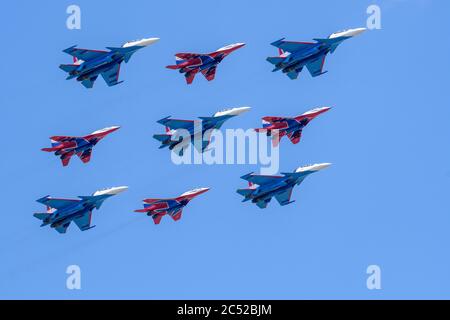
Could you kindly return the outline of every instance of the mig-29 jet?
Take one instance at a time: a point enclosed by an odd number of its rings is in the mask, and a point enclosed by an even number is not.
[[[183,156],[185,149],[189,146],[189,142],[191,142],[200,154],[205,151],[209,145],[212,132],[221,128],[225,121],[246,111],[250,110],[250,107],[238,107],[224,110],[217,112],[211,117],[199,117],[200,120],[186,120],[172,119],[168,117],[162,119],[156,122],[166,126],[166,134],[156,134],[152,137],[161,142],[160,149],[166,147],[177,152],[179,156]]]
[[[91,221],[92,211],[95,209],[99,209],[105,200],[110,197],[120,193],[128,189],[128,187],[122,186],[97,191],[91,196],[79,196],[79,199],[68,199],[54,198],[47,196],[36,201],[48,207],[46,213],[35,213],[33,216],[42,221],[41,227],[49,225],[60,233],[66,233],[67,229],[72,221],[76,224],[81,231],[85,231],[93,228],[95,226],[91,226]]]
[[[210,188],[200,188],[191,190],[184,193],[178,197],[174,198],[164,199],[147,199],[143,200],[144,204],[144,209],[135,210],[135,212],[146,213],[147,215],[152,217],[155,224],[160,224],[161,219],[164,215],[168,215],[172,217],[174,221],[178,221],[181,217],[182,211],[187,204],[194,198],[201,194],[207,192]]]
[[[278,176],[257,175],[253,173],[248,174],[241,177],[242,179],[247,180],[249,184],[249,188],[245,189],[238,189],[236,192],[245,197],[244,198],[243,202],[250,201],[262,209],[265,209],[274,196],[281,206],[284,206],[295,202],[290,200],[294,186],[301,184],[306,177],[313,173],[328,167],[332,164],[328,163],[322,163],[300,167],[291,173],[282,173]]]
[[[125,43],[122,47],[106,47],[109,51],[85,49],[77,48],[73,46],[62,51],[73,56],[73,64],[65,64],[59,65],[61,69],[69,74],[67,80],[75,78],[87,88],[92,88],[99,75],[101,75],[109,87],[114,86],[123,82],[119,80],[120,67],[122,62],[128,63],[131,57],[135,52],[156,42],[160,38],[149,38]]]
[[[119,126],[114,126],[92,132],[92,133],[86,136],[81,137],[63,136],[54,136],[50,137],[52,146],[51,148],[44,148],[40,150],[47,152],[52,152],[61,159],[63,166],[67,166],[72,156],[76,154],[80,158],[83,163],[89,162],[92,154],[92,149],[98,142],[111,133],[119,129]]]
[[[284,38],[276,41],[270,44],[279,49],[279,56],[275,57],[269,57],[265,59],[276,67],[271,71],[275,72],[280,70],[293,80],[297,78],[302,69],[306,66],[312,77],[316,77],[325,73],[323,70],[325,59],[328,53],[333,53],[342,42],[348,39],[360,34],[366,30],[365,28],[357,28],[337,32],[332,34],[327,39],[313,39],[317,42],[305,42],[285,41]]]
[[[180,73],[184,73],[187,84],[191,84],[193,82],[195,75],[200,71],[208,81],[212,81],[215,77],[217,65],[232,52],[244,46],[244,43],[236,43],[221,48],[214,52],[206,54],[192,53],[179,53],[175,54],[176,60],[176,64],[167,66],[168,69],[179,70]]]
[[[287,136],[293,144],[298,144],[301,138],[303,129],[308,125],[310,121],[317,117],[319,115],[331,109],[330,107],[320,107],[308,111],[298,116],[294,117],[274,117],[270,116],[262,118],[263,122],[263,128],[254,129],[255,131],[264,133],[272,138],[272,143],[274,147],[278,146],[280,140],[283,136]]]

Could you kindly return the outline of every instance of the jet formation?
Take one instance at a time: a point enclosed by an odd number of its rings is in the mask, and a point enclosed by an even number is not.
[[[44,148],[40,150],[47,152],[52,152],[61,159],[63,166],[67,166],[69,163],[72,156],[76,155],[80,158],[83,163],[88,163],[91,158],[93,148],[98,142],[111,133],[119,129],[119,126],[114,126],[95,131],[88,135],[80,137],[66,136],[54,136],[50,137],[52,147],[48,148]]]
[[[220,129],[225,122],[231,118],[241,114],[250,110],[250,107],[237,107],[223,110],[215,113],[212,117],[199,117],[200,120],[183,120],[170,118],[170,116],[157,121],[159,123],[166,127],[166,133],[162,134],[156,134],[152,137],[161,142],[160,149],[167,147],[171,150],[174,150],[179,156],[183,156],[185,150],[189,145],[189,141],[193,144],[197,151],[201,153],[205,151],[209,145],[213,130]],[[189,135],[190,139],[186,139],[186,135]]]
[[[266,208],[271,200],[274,196],[281,206],[284,206],[295,202],[290,200],[294,186],[301,184],[305,178],[311,174],[326,168],[330,166],[330,163],[322,163],[320,164],[314,164],[300,167],[291,173],[283,173],[279,176],[257,175],[253,173],[250,173],[241,177],[241,178],[249,182],[249,188],[243,189],[238,189],[236,192],[245,197],[244,198],[243,202],[250,201],[262,209]]]
[[[47,196],[36,201],[48,207],[46,213],[35,213],[33,216],[42,221],[41,228],[48,225],[60,233],[66,233],[67,229],[72,221],[76,224],[81,231],[85,231],[91,229],[96,226],[91,226],[92,211],[100,208],[105,200],[128,189],[126,186],[121,186],[97,191],[90,196],[79,196],[79,199],[70,199],[54,198]]]
[[[87,88],[92,88],[100,74],[109,87],[120,84],[119,75],[122,62],[128,63],[134,53],[158,41],[158,37],[126,42],[122,47],[107,47],[108,51],[77,48],[73,46],[62,51],[73,57],[73,64],[60,64],[60,68],[68,74],[67,80],[75,79]],[[305,66],[312,76],[317,77],[327,72],[323,70],[326,57],[329,53],[333,53],[341,43],[364,32],[366,28],[358,28],[336,32],[323,39],[316,38],[314,42],[303,42],[287,41],[283,38],[272,43],[280,51],[277,57],[268,57],[266,60],[275,66],[272,72],[281,71],[291,79],[297,79]],[[210,144],[212,130],[219,130],[227,120],[248,111],[251,107],[240,107],[218,111],[210,117],[199,117],[199,120],[184,120],[167,117],[157,121],[166,127],[166,132],[152,136],[161,143],[160,148],[168,148],[181,156],[191,142],[199,152],[205,152]],[[91,196],[80,196],[76,199],[55,198],[48,196],[36,200],[47,207],[46,212],[35,213],[34,216],[42,222],[41,226],[49,226],[60,233],[65,233],[73,221],[82,232],[93,228],[91,221],[93,209],[99,209],[105,200],[128,189],[124,186],[95,191]],[[261,175],[250,173],[240,177],[248,182],[249,188],[238,189],[237,193],[244,197],[243,202],[251,201],[260,208],[266,208],[273,197],[283,206],[293,203],[291,199],[294,187],[301,184],[309,175],[329,167],[331,163],[322,163],[299,167],[292,172],[285,172],[278,175]],[[217,67],[223,59],[236,50],[243,47],[245,43],[234,43],[207,54],[195,53],[175,53],[176,64],[166,67],[184,74],[187,84],[191,84],[197,73],[201,72],[208,81],[214,80]],[[93,148],[101,139],[120,128],[116,126],[95,131],[88,135],[79,137],[73,136],[51,136],[51,147],[41,150],[53,153],[61,159],[63,166],[67,166],[72,156],[77,155],[83,163],[90,162]],[[321,114],[328,111],[329,107],[314,108],[296,117],[272,116],[262,117],[263,127],[254,130],[263,133],[272,138],[273,145],[277,146],[283,136],[287,136],[294,145],[300,142],[303,130],[311,121]],[[164,199],[152,198],[143,200],[143,209],[134,210],[152,217],[155,224],[159,224],[163,216],[168,215],[176,222],[180,219],[184,208],[192,199],[208,191],[210,188],[198,188],[184,193],[177,197]]]
[[[278,146],[280,140],[283,136],[287,136],[293,144],[299,143],[301,138],[303,129],[315,118],[319,115],[331,109],[330,107],[320,107],[308,111],[298,116],[294,117],[276,117],[270,116],[262,118],[263,128],[258,128],[254,131],[265,133],[272,138],[272,143],[274,147]]]
[[[325,59],[328,53],[333,53],[340,44],[344,41],[362,33],[367,29],[364,28],[358,28],[335,32],[325,39],[318,38],[314,39],[317,42],[303,42],[287,41],[283,38],[272,43],[271,44],[279,49],[279,56],[273,57],[268,57],[267,61],[276,66],[272,71],[275,72],[280,70],[288,76],[291,80],[297,79],[299,74],[303,69],[306,66],[312,77],[316,77],[328,72],[323,70]]]
[[[114,86],[123,82],[119,80],[120,67],[122,62],[128,63],[132,55],[139,50],[152,44],[159,40],[159,38],[148,38],[146,39],[131,41],[126,43],[120,47],[107,47],[108,51],[76,48],[76,46],[70,47],[62,51],[73,56],[73,64],[61,64],[59,68],[68,73],[67,80],[76,78],[85,88],[92,88],[99,75],[101,75],[108,86]]]
[[[168,69],[179,70],[180,73],[184,74],[187,84],[191,84],[198,72],[201,72],[208,81],[212,81],[215,77],[217,65],[232,52],[244,46],[244,43],[236,43],[221,48],[211,53],[204,54],[194,53],[179,53],[175,54],[176,60],[176,64],[167,66]]]
[[[167,215],[171,217],[174,221],[178,221],[181,217],[184,207],[193,199],[201,194],[207,192],[210,188],[198,188],[186,192],[175,198],[161,199],[147,199],[143,200],[144,204],[143,203],[144,208],[142,209],[135,210],[135,212],[144,213],[153,218],[154,224],[159,224],[163,216]]]

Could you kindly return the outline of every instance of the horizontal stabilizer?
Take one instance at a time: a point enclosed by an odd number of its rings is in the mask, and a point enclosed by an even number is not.
[[[75,70],[79,67],[79,65],[71,64],[61,64],[59,67],[59,68],[68,73],[69,73]]]
[[[252,194],[254,190],[255,189],[238,189],[237,192],[239,194],[245,197],[246,197]]]
[[[171,135],[167,134],[156,134],[152,136],[154,137],[153,138],[163,143],[166,143],[170,141],[171,139]]]
[[[33,216],[38,219],[40,220],[44,220],[51,215],[47,213],[34,213]]]
[[[271,63],[275,65],[277,65],[281,63],[286,59],[282,57],[268,57],[266,60]]]

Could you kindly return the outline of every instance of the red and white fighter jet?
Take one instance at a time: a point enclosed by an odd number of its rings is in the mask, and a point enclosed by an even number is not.
[[[161,219],[164,215],[168,215],[172,217],[174,221],[178,221],[181,217],[183,208],[194,198],[201,194],[207,192],[210,188],[199,188],[188,191],[184,193],[178,197],[174,198],[162,199],[147,199],[143,200],[144,204],[144,209],[135,210],[135,212],[146,213],[147,215],[152,217],[155,224],[160,224]]]

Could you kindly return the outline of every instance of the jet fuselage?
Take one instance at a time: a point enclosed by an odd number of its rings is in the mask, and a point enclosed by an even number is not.
[[[124,55],[112,51],[106,55],[93,59],[89,61],[82,62],[77,69],[70,73],[71,77],[67,79],[77,77],[77,81],[81,81],[92,78],[92,77],[97,76],[104,72],[108,70],[115,65],[122,63],[124,60]]]
[[[277,65],[275,71],[282,69],[282,73],[287,73],[293,71],[302,69],[303,67],[321,57],[321,56],[326,55],[330,52],[330,46],[320,43],[316,43],[318,44],[314,45],[309,49],[305,51],[300,51],[294,52],[288,55],[284,61]]]
[[[76,201],[71,205],[65,207],[61,209],[58,209],[55,211],[44,220],[42,226],[50,224],[52,228],[57,227],[75,219],[82,216],[95,208],[100,206],[103,201],[107,199],[111,195],[105,195],[101,196],[98,196],[93,199],[91,199]]]

